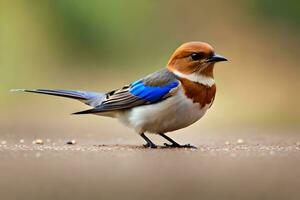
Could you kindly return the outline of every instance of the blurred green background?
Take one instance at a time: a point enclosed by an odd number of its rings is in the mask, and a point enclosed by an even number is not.
[[[180,1],[170,0],[161,1],[155,0],[104,1],[96,0],[86,1],[72,0],[24,0],[17,1],[1,0],[0,13],[0,78],[1,134],[11,137],[41,136],[54,137],[94,137],[116,139],[110,135],[134,138],[131,130],[124,128],[113,120],[94,116],[71,116],[67,114],[87,108],[75,101],[46,96],[10,93],[9,88],[52,88],[106,91],[117,88],[165,66],[172,51],[183,42],[192,41],[204,41],[210,43],[218,53],[229,58],[230,62],[218,64],[214,70],[218,89],[216,99],[212,108],[202,120],[193,126],[179,132],[205,132],[205,130],[229,130],[299,129],[300,121],[300,75],[300,62],[299,58],[300,42],[300,2],[295,0],[284,1],[274,0],[213,0],[209,1],[191,0]],[[120,130],[126,134],[119,134]]]

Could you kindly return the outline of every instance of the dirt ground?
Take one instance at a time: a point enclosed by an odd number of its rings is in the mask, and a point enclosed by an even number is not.
[[[199,149],[145,149],[140,146],[131,144],[127,145],[125,141],[110,145],[94,145],[89,141],[79,140],[73,145],[67,145],[63,140],[45,140],[43,144],[34,144],[28,139],[0,141],[0,198],[5,200],[18,199],[118,199],[218,199],[226,200],[243,199],[300,199],[300,136],[297,132],[288,134],[269,134],[262,137],[251,134],[251,136],[243,135],[243,138],[239,138],[234,135],[228,135],[223,139],[219,137],[199,140],[194,141]]]

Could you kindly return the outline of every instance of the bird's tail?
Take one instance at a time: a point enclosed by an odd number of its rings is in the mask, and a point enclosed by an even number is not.
[[[94,100],[100,99],[105,94],[101,93],[84,91],[70,90],[50,89],[52,90],[46,89],[13,89],[10,91],[15,92],[27,92],[43,94],[51,95],[69,98],[75,99],[83,102],[89,105],[93,104]]]

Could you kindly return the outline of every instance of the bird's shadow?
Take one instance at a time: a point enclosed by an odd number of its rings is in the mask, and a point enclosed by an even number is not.
[[[166,146],[162,146],[158,145],[157,148],[153,148],[145,147],[142,145],[136,145],[118,144],[96,144],[92,146],[105,150],[105,149],[120,150],[163,150],[197,150],[197,147],[192,146],[192,148],[188,147],[182,147],[182,148]]]

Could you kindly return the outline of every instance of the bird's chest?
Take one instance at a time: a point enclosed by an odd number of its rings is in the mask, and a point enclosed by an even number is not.
[[[208,86],[190,81],[186,79],[181,79],[181,84],[185,94],[187,98],[191,99],[194,103],[198,103],[200,107],[200,109],[206,106],[207,105],[211,105],[213,102],[215,97],[216,91],[216,86],[214,83],[212,86]]]

